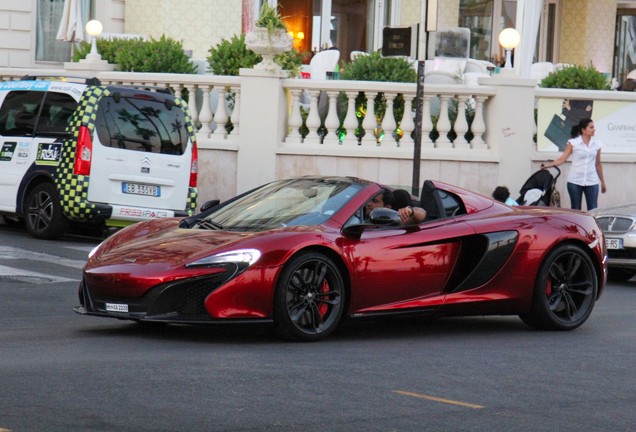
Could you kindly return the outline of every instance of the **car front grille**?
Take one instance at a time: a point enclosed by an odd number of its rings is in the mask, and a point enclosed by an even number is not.
[[[610,249],[608,251],[608,257],[611,259],[625,259],[636,260],[636,250],[632,248],[628,248],[626,249],[622,249],[618,250]]]
[[[634,219],[626,217],[606,216],[596,218],[602,230],[606,233],[623,233],[631,230],[634,223]]]

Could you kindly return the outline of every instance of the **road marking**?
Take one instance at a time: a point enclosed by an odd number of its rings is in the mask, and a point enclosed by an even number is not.
[[[28,271],[0,265],[0,280],[7,279],[30,283],[45,283],[68,282],[78,281],[81,279],[72,279],[63,277]]]
[[[398,390],[395,390],[392,392],[404,395],[433,401],[448,404],[460,406],[475,409],[480,409],[484,408],[484,406],[458,401],[441,398],[428,395]]]
[[[0,261],[7,263],[6,260],[31,260],[35,261],[46,262],[79,269],[83,268],[85,261],[83,260],[75,260],[44,253],[34,252],[18,248],[15,248],[7,246],[0,246]]]

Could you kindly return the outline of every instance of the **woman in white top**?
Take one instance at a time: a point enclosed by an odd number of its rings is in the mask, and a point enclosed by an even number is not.
[[[568,177],[567,187],[570,198],[572,209],[581,209],[583,195],[585,195],[587,209],[591,210],[597,207],[597,203],[600,183],[600,189],[602,193],[606,193],[606,187],[601,160],[602,143],[594,138],[595,129],[592,119],[587,118],[581,120],[572,130],[572,138],[568,141],[565,149],[561,156],[552,162],[541,164],[543,169],[561,165],[572,155],[572,165]]]

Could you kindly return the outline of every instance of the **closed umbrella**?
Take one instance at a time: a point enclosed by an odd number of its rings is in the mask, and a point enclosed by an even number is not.
[[[81,2],[78,0],[65,0],[62,18],[56,38],[57,40],[69,42],[78,42],[87,40],[84,30],[84,24],[82,21],[82,13]]]

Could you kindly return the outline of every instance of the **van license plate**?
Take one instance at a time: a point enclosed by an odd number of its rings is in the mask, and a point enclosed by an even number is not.
[[[160,186],[131,183],[124,182],[122,185],[122,189],[123,193],[130,194],[134,194],[150,196],[159,197],[160,195]]]
[[[622,239],[607,238],[605,239],[606,243],[606,248],[609,249],[623,249],[623,244]]]

